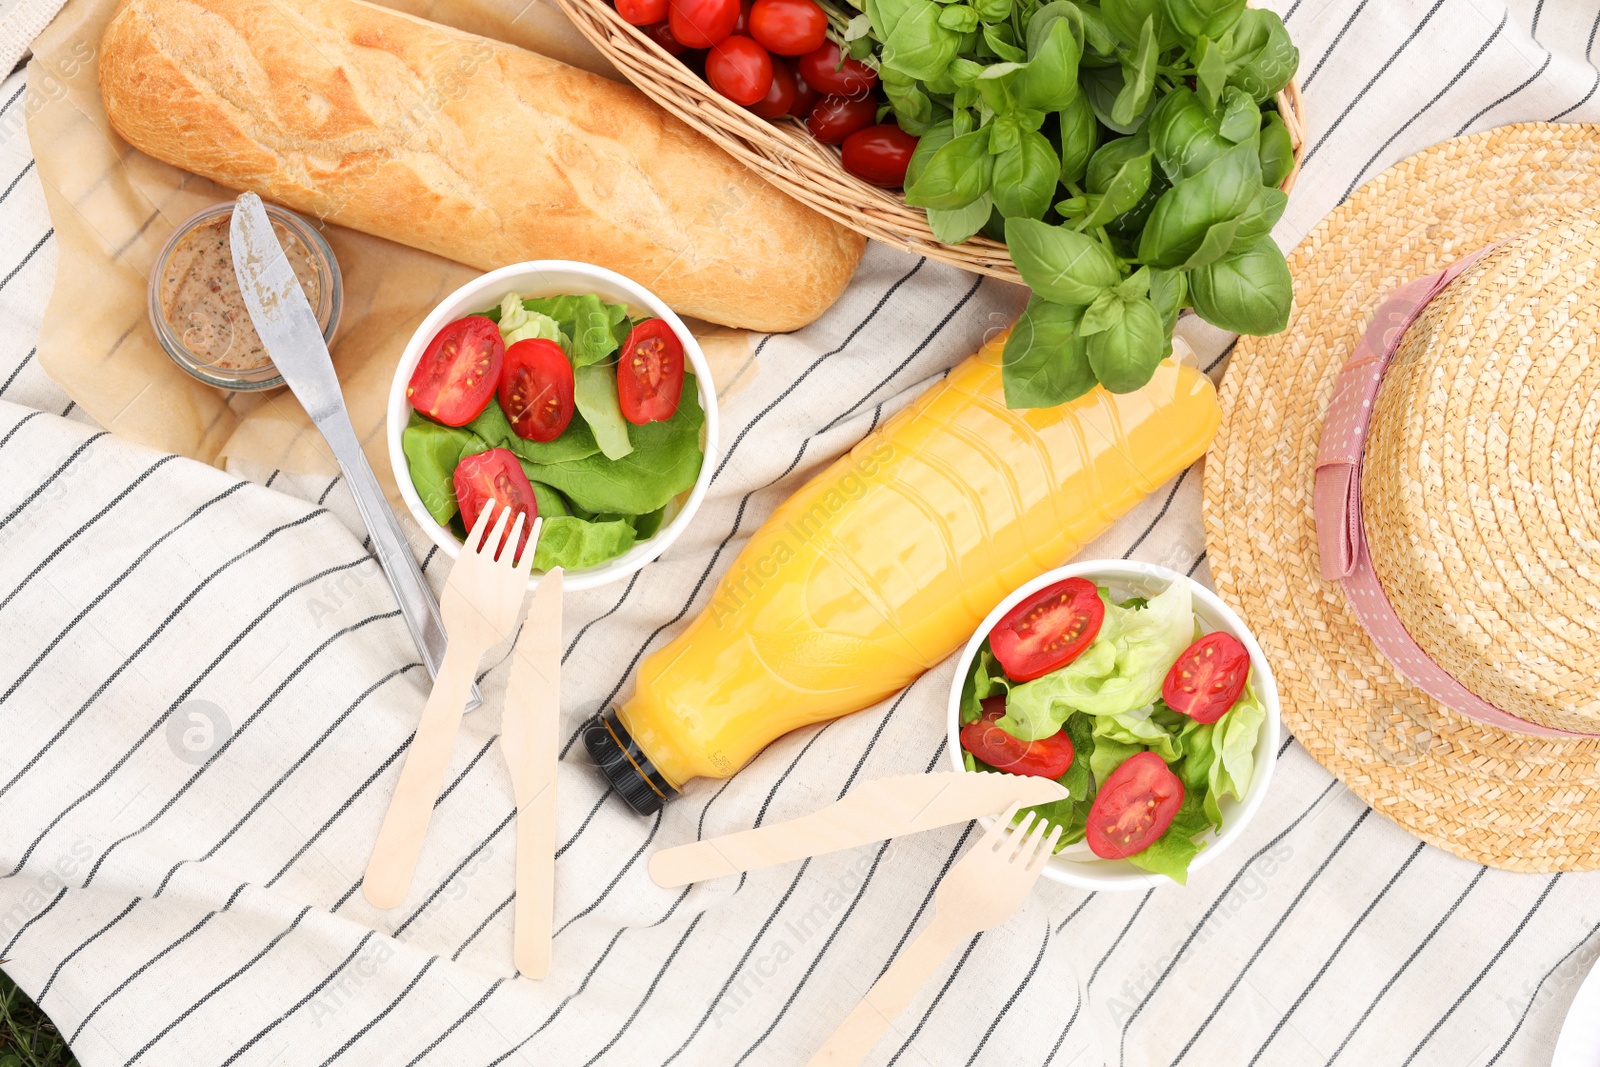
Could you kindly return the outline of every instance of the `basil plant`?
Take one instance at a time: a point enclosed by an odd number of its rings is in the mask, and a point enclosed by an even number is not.
[[[1287,196],[1277,188],[1293,166],[1291,140],[1274,100],[1295,74],[1300,57],[1278,15],[1231,0],[862,0],[864,10],[843,32],[852,56],[876,63],[890,109],[901,128],[920,138],[904,183],[907,203],[924,208],[939,240],[957,244],[981,232],[1004,241],[1032,296],[1004,351],[1006,403],[1015,408],[1053,406],[1101,385],[1114,392],[1132,391],[1147,383],[1170,348],[1177,314],[1189,307],[1218,328],[1265,335],[1285,328],[1292,298],[1286,261],[1269,233],[1284,211]]]

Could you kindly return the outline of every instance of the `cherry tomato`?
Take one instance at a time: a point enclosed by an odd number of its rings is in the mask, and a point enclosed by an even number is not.
[[[853,133],[873,125],[877,116],[877,102],[870,97],[849,97],[829,95],[824,97],[813,106],[807,118],[808,129],[817,140],[829,144],[840,144]]]
[[[794,103],[789,110],[789,114],[802,119],[808,117],[815,105],[823,97],[820,93],[806,82],[796,67],[793,71],[796,91]]]
[[[670,419],[678,408],[685,377],[683,345],[671,328],[661,319],[649,319],[635,326],[624,343],[618,365],[618,386],[621,411],[628,421],[637,425]]]
[[[690,50],[676,39],[672,34],[669,24],[663,20],[642,28],[646,34],[671,55],[680,56]]]
[[[764,118],[775,119],[790,113],[796,98],[796,85],[795,78],[788,65],[780,60],[773,60],[772,65],[772,81],[767,93],[761,100],[749,105],[750,110]]]
[[[1111,772],[1100,786],[1087,818],[1086,837],[1091,850],[1096,856],[1106,859],[1122,859],[1145,850],[1168,829],[1183,803],[1185,792],[1182,781],[1169,769],[1158,753],[1145,750],[1129,758]]]
[[[741,105],[750,105],[762,100],[771,87],[774,75],[771,57],[761,46],[748,37],[733,35],[727,37],[712,47],[706,59],[706,78],[713,88],[726,97]]]
[[[1004,697],[991,697],[983,702],[984,713],[981,718],[963,727],[959,735],[962,747],[977,759],[999,770],[1014,774],[1058,778],[1066,772],[1074,760],[1074,748],[1064,729],[1049,738],[1030,742],[1020,741],[994,723],[1005,714]]]
[[[1093,582],[1083,578],[1070,578],[1034,593],[1009,611],[991,631],[989,638],[993,653],[1011,679],[1020,682],[1030,681],[1070,663],[1084,651],[1099,632],[1104,619],[1104,605]]]
[[[637,26],[646,26],[663,21],[667,16],[668,0],[616,0],[616,10],[625,21]]]
[[[474,527],[488,501],[494,500],[499,508],[510,507],[513,513],[506,525],[506,531],[510,530],[518,513],[525,515],[516,551],[519,556],[528,540],[533,522],[538,515],[537,502],[532,487],[515,454],[503,447],[464,457],[457,466],[453,476],[453,484],[464,522],[469,531]],[[489,530],[499,521],[498,513],[490,519]],[[503,540],[496,553],[504,548]]]
[[[821,47],[826,39],[827,17],[815,0],[755,0],[750,12],[750,33],[760,43],[774,53],[791,56],[805,55]]]
[[[891,188],[903,185],[911,156],[919,139],[906,133],[893,123],[886,123],[855,131],[842,144],[842,163],[846,171],[874,185]]]
[[[798,62],[798,70],[808,83],[823,93],[842,96],[861,96],[870,91],[877,81],[877,74],[873,69],[854,59],[842,58],[837,44],[826,39],[819,47],[801,56]]]
[[[741,13],[740,0],[669,0],[668,24],[674,37],[683,45],[690,48],[708,48],[724,39],[732,33]]]
[[[434,420],[449,426],[462,426],[476,418],[485,408],[499,380],[504,352],[504,345],[497,324],[482,316],[474,315],[449,323],[434,337],[420,359],[408,383],[407,396],[413,407]]]
[[[546,339],[525,339],[512,345],[506,352],[498,394],[498,399],[515,433],[522,438],[542,442],[554,441],[568,426],[575,410],[574,376],[571,364],[557,343]]]
[[[1249,652],[1233,635],[1218,631],[1202,636],[1180,655],[1167,674],[1162,687],[1162,697],[1169,707],[1203,724],[1215,723],[1238,701],[1246,685],[1250,667]]]

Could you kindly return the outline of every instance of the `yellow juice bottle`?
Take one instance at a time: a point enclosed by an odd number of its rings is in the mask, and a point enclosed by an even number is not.
[[[775,738],[798,728],[866,708],[904,687],[956,650],[1011,590],[1065,561],[1138,502],[1205,453],[1220,420],[1212,382],[1196,370],[1167,360],[1144,389],[1120,396],[1100,389],[1053,409],[1007,410],[1001,384],[1001,335],[780,505],[734,561],[704,610],[681,634],[642,663],[632,699],[595,719],[585,731],[585,744],[611,782],[637,811],[651,813],[693,777],[729,777]]]

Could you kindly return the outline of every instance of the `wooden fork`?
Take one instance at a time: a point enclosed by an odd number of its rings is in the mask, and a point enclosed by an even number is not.
[[[1035,815],[1030,811],[1020,826],[1010,827],[1018,808],[1014,804],[951,869],[934,892],[934,917],[896,959],[819,1051],[808,1062],[808,1067],[859,1064],[945,959],[964,940],[1003,923],[1020,907],[1052,854],[1062,829],[1041,819],[1030,831]]]
[[[497,505],[491,500],[482,511],[450,573],[440,605],[448,642],[443,660],[409,750],[363,880],[363,893],[374,906],[388,909],[405,901],[478,666],[485,652],[514,632],[524,597],[542,522],[536,519],[520,561],[513,558],[526,515],[519,512],[496,558],[511,513],[509,507],[501,509],[487,540],[483,536]]]

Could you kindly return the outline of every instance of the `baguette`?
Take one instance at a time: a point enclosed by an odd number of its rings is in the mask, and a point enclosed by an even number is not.
[[[816,319],[844,290],[862,254],[865,239],[787,198],[636,90],[525,50],[353,0],[126,0],[103,32],[99,65],[100,86],[111,125],[132,146],[162,161],[334,223],[417,247],[484,270],[540,258],[581,260],[610,268],[649,287],[678,312],[722,324],[764,331],[791,331]]]

